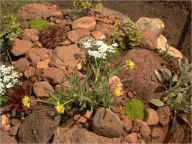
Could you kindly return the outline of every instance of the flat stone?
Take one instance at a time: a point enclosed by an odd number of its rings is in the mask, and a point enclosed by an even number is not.
[[[48,65],[51,60],[49,59],[45,60],[42,61],[38,62],[37,63],[37,68],[49,68],[49,65]]]
[[[31,48],[32,48],[33,44],[28,40],[21,40],[17,38],[15,40],[15,44],[11,50],[11,52],[14,56],[18,56],[26,54],[27,51]]]
[[[99,40],[106,39],[105,35],[100,31],[95,31],[91,32],[91,35],[97,40]]]
[[[24,29],[22,37],[22,39],[29,40],[35,42],[33,41],[38,41],[39,39],[38,34],[39,36],[39,31],[34,29]]]
[[[90,36],[90,31],[87,29],[79,29],[71,31],[67,34],[68,39],[74,43],[77,43],[79,39],[80,40],[81,38],[88,37]]]
[[[72,67],[72,68],[76,66],[80,63],[86,61],[86,59],[85,52],[81,49],[75,44],[72,45],[59,47],[56,47],[53,53],[52,62],[54,65],[58,67],[59,66],[67,66]]]
[[[95,28],[96,24],[96,20],[92,17],[91,17],[85,16],[87,17],[82,17],[74,21],[73,21],[72,25],[72,29],[75,30],[76,29],[80,29],[85,28],[91,30],[89,31],[93,31]]]

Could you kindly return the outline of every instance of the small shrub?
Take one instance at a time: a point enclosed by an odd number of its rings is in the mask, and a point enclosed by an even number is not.
[[[126,20],[122,21],[124,22],[117,23],[113,26],[114,32],[113,31],[112,35],[115,39],[114,41],[118,43],[122,49],[125,49],[129,46],[136,46],[138,45],[138,41],[141,37],[141,35],[138,29],[135,25],[134,22]]]
[[[1,54],[5,56],[6,58],[8,57],[11,62],[10,51],[10,50],[15,41],[14,39],[19,36],[19,35],[22,31],[20,27],[20,25],[18,21],[17,23],[16,17],[12,15],[5,15],[7,16],[2,16],[1,19],[1,31],[0,38],[1,50]]]
[[[73,10],[69,13],[68,14],[65,18],[69,20],[73,21],[83,16],[83,13],[79,10],[75,10],[77,9]]]
[[[129,119],[133,121],[133,120],[138,119],[139,119],[143,120],[144,116],[144,106],[143,102],[137,99],[129,99],[131,100],[127,101],[125,108],[125,112]]]
[[[40,17],[39,16],[34,19],[30,21],[30,26],[32,29],[41,30],[45,29],[45,28],[49,27],[49,23],[45,21]]]
[[[67,29],[65,25],[64,26],[62,25],[53,25],[55,26],[51,26],[45,29],[40,32],[40,37],[39,41],[45,46],[43,47],[49,48],[53,48],[57,46],[66,39],[66,34],[68,30]]]

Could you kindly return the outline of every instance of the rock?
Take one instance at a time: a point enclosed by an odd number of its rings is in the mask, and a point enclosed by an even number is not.
[[[178,58],[182,59],[183,57],[183,55],[180,51],[173,47],[168,45],[167,40],[163,35],[160,35],[157,40],[157,48],[160,52],[164,53],[162,52],[165,52],[169,55],[177,59]]]
[[[34,76],[35,74],[35,68],[33,67],[28,67],[24,72],[24,76],[28,79]]]
[[[21,124],[22,123],[17,123],[17,124],[11,127],[10,132],[11,137],[12,136],[16,136],[19,128]]]
[[[123,82],[123,85],[129,88],[129,91],[137,93],[135,95],[145,103],[147,103],[151,101],[151,99],[155,98],[159,98],[160,99],[163,95],[164,89],[158,81],[155,75],[155,70],[157,70],[165,68],[165,66],[162,66],[163,61],[162,60],[158,55],[150,50],[143,49],[139,49],[135,48],[135,49],[128,51],[127,54],[116,59],[111,61],[111,69],[113,69],[115,65],[119,63],[120,62],[126,62],[126,60],[132,60],[135,64],[134,68],[132,70],[122,69],[118,72],[117,76],[121,79],[126,79],[126,82]]]
[[[87,29],[76,29],[78,30],[73,30],[68,33],[67,35],[68,39],[74,43],[77,43],[79,39],[80,40],[81,38],[88,37],[90,36],[90,31]]]
[[[148,108],[146,110],[146,119],[145,120],[148,125],[155,125],[159,123],[159,118],[157,113],[154,109]]]
[[[48,65],[51,60],[49,59],[45,60],[42,61],[38,62],[37,63],[37,68],[49,68],[49,66]]]
[[[52,16],[57,17],[63,16],[62,15],[62,14],[60,10],[58,10],[56,5],[46,4],[30,3],[31,4],[27,4],[19,8],[18,13],[18,18],[24,21],[28,21],[32,19],[34,19],[39,16],[45,19],[46,19]]]
[[[17,62],[16,60],[15,69],[20,72],[24,72],[28,67],[29,69],[30,63],[26,58],[20,58]]]
[[[102,14],[109,17],[112,16],[113,16],[118,19],[125,20],[129,20],[131,19],[127,16],[117,11],[107,8],[103,6],[101,9],[95,9],[95,12],[98,13]]]
[[[93,127],[93,131],[98,134],[101,135],[108,137],[119,137],[122,133],[123,129],[123,125],[121,121],[117,115],[108,109],[103,108],[99,108],[96,112],[96,114],[94,116],[92,125]]]
[[[154,31],[150,30],[143,30],[139,31],[141,32],[141,40],[140,38],[139,43],[144,44],[142,45],[147,46],[151,49],[156,49],[157,47],[157,37]]]
[[[71,44],[71,43],[67,38],[65,41],[61,43],[61,46],[66,46]]]
[[[84,124],[87,122],[87,118],[83,116],[79,115],[81,114],[78,114],[74,115],[73,119],[78,122]]]
[[[33,63],[37,63],[37,62],[49,59],[51,59],[53,50],[52,49],[40,48],[34,48],[30,49],[27,53],[27,58]]]
[[[97,24],[95,30],[97,31],[101,31],[104,35],[108,36],[112,36],[111,35],[113,32],[112,26],[113,28],[113,26],[108,24],[102,23],[98,25]]]
[[[55,84],[62,83],[64,79],[64,73],[58,68],[53,67],[51,68],[46,69],[43,73],[43,79],[49,81],[51,81],[49,82]]]
[[[85,118],[90,119],[91,115],[92,115],[91,111],[87,110],[86,111],[86,112],[84,116]]]
[[[15,40],[15,44],[11,50],[11,52],[14,56],[18,56],[26,54],[26,52],[34,45],[28,40],[21,40],[17,38]]]
[[[22,37],[22,39],[29,40],[35,42],[33,41],[38,41],[39,39],[38,34],[39,36],[39,31],[34,29],[24,29]]]
[[[183,143],[183,141],[185,136],[185,132],[182,126],[178,124],[176,129],[172,135],[171,135],[169,140],[168,143]]]
[[[127,134],[129,135],[125,136],[123,141],[125,142],[132,143],[137,143],[138,142],[137,133],[130,133],[132,134]]]
[[[53,53],[52,62],[53,64],[54,62],[54,65],[58,67],[59,66],[67,66],[72,67],[72,68],[76,66],[81,62],[85,61],[86,59],[85,52],[79,48],[76,44],[73,44],[73,45],[58,47],[56,47]]]
[[[152,133],[151,133],[153,138],[158,138],[162,136],[163,134],[163,130],[159,127],[155,127],[152,129]]]
[[[140,30],[144,30],[148,29],[153,31],[155,32],[157,37],[159,37],[163,31],[165,27],[164,23],[158,18],[153,18],[141,17],[137,20],[136,25]]]
[[[122,122],[123,124],[123,126],[126,132],[127,132],[131,131],[132,127],[132,121],[128,119],[128,117],[124,118]]]
[[[151,132],[150,128],[149,127],[146,122],[142,121],[143,120],[136,119],[134,122],[134,128],[136,126],[137,127],[138,126],[139,127],[139,131],[141,135],[141,136],[145,137],[149,137],[149,136]]]
[[[97,40],[101,40],[106,38],[104,34],[100,31],[95,31],[91,32],[91,35]]]
[[[11,118],[11,124],[14,126],[18,124],[19,122],[20,124],[20,120],[18,119],[13,118],[12,120]]]
[[[33,47],[36,47],[41,48],[42,46],[42,44],[38,41],[34,41],[33,43]]]
[[[1,123],[0,124],[0,129],[5,132],[9,131],[11,126],[10,125],[9,119],[5,116],[7,115],[1,115],[0,118]]]
[[[42,82],[38,82],[34,83],[33,90],[33,91],[37,97],[49,97],[49,93],[48,90],[53,93],[54,91],[51,85],[46,81],[40,81]]]
[[[38,107],[36,107],[36,109],[30,115],[26,117],[19,129],[18,136],[20,144],[21,143],[48,143],[58,126],[61,119],[60,115],[55,116],[51,115],[50,117],[50,113],[54,113],[55,112],[48,107],[42,106]]]
[[[9,135],[9,132],[6,132],[0,131],[1,135],[0,143],[3,144],[17,144],[16,138],[12,136]]]
[[[63,143],[69,144],[72,143],[76,143],[80,144],[89,143],[99,144],[104,143],[115,143],[120,144],[120,138],[109,138],[101,136],[98,135],[84,128],[80,128],[76,126],[72,126],[74,127],[66,127],[62,128],[60,127],[56,130],[54,135],[53,142],[54,144]]]
[[[170,122],[170,118],[171,114],[170,109],[168,106],[161,106],[163,107],[158,107],[157,112],[159,119],[160,124],[164,126],[168,124]]]
[[[72,29],[75,30],[76,29],[80,29],[85,28],[91,30],[89,31],[93,31],[95,28],[96,24],[96,20],[92,17],[84,16],[86,17],[82,17],[74,21],[73,21],[72,25]]]
[[[113,89],[117,89],[116,88],[122,91],[123,87],[123,83],[122,85],[120,78],[114,75],[114,77],[113,75],[110,79],[109,77],[109,85],[113,85]],[[123,93],[122,92],[122,94],[123,94]]]

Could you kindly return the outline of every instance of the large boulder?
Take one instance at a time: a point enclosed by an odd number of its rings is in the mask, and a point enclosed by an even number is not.
[[[26,54],[26,52],[34,45],[28,40],[21,40],[17,38],[15,40],[15,44],[11,50],[11,52],[14,56],[18,56]]]
[[[79,48],[76,44],[73,44],[73,45],[58,47],[56,47],[53,53],[52,62],[53,65],[58,66],[65,66],[74,67],[78,65],[80,63],[84,61],[85,61],[86,57],[85,56],[85,52]]]
[[[135,64],[134,68],[132,70],[128,70],[125,68],[119,71],[117,75],[120,79],[125,79],[127,80],[123,82],[124,88],[130,89],[128,90],[134,92],[135,92],[137,97],[137,98],[142,99],[144,103],[148,103],[151,99],[156,98],[161,98],[161,97],[163,93],[164,89],[158,81],[155,74],[155,70],[159,70],[160,69],[165,68],[165,66],[162,66],[163,62],[161,58],[155,53],[149,50],[143,49],[139,49],[135,48],[135,49],[129,51],[123,56],[113,60],[112,63],[112,69],[117,63],[121,62],[122,63],[126,63],[126,60],[132,60]]]
[[[72,29],[75,30],[76,29],[80,29],[85,28],[91,30],[89,31],[93,31],[95,28],[96,24],[96,20],[92,17],[91,17],[85,16],[87,17],[82,17],[74,21],[73,21],[72,25]]]
[[[53,50],[52,49],[40,48],[34,48],[30,49],[27,53],[27,57],[31,62],[36,64],[38,62],[44,60],[51,59]]]
[[[82,38],[91,36],[90,35],[90,31],[87,29],[76,29],[78,30],[73,30],[68,33],[67,35],[68,39],[74,43],[79,42],[77,41],[81,39]]]
[[[113,143],[120,144],[120,138],[109,138],[101,136],[98,135],[92,132],[87,130],[88,129],[77,127],[78,126],[74,126],[72,127],[63,127],[65,128],[60,127],[56,130],[54,135],[53,142],[54,144],[57,143],[63,143],[67,144],[76,143],[80,144],[89,143],[99,144],[104,143]]]
[[[140,30],[147,30],[147,29],[151,30],[155,32],[157,37],[159,37],[163,31],[165,27],[164,23],[163,22],[163,21],[158,18],[151,18],[145,17],[141,17],[137,20],[136,25]]]
[[[108,137],[117,137],[121,136],[121,135],[123,131],[123,125],[121,121],[117,115],[110,110],[108,109],[103,108],[99,108],[96,112],[96,113],[93,119],[93,131],[98,134],[101,135]]]
[[[40,107],[36,107],[36,108],[31,115],[27,116],[22,124],[19,129],[18,136],[20,144],[21,143],[48,143],[58,126],[61,118],[60,115],[54,116],[49,114],[54,113],[49,107],[41,106]]]
[[[18,13],[18,18],[23,20],[26,21],[36,18],[38,16],[42,17],[42,18],[46,19],[52,16],[58,17],[62,15],[61,11],[59,10],[58,9],[56,5],[46,4],[30,3],[31,4],[27,4],[19,8]]]

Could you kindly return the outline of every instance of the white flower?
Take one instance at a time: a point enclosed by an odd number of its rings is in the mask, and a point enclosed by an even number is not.
[[[119,44],[115,43],[111,45],[114,47],[118,47],[118,45]]]
[[[106,38],[105,35],[103,35],[99,38],[102,40]]]

